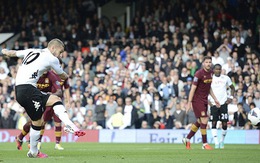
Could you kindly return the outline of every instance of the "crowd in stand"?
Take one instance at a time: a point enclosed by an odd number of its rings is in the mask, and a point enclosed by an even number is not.
[[[141,0],[138,4],[140,9],[135,13],[130,26],[124,29],[115,16],[107,23],[97,17],[96,13],[91,9],[89,4],[96,5],[90,0],[74,0],[40,1],[27,0],[19,2],[11,8],[2,6],[12,5],[13,1],[0,2],[1,10],[0,21],[0,32],[15,32],[20,33],[19,39],[15,42],[13,47],[7,47],[4,43],[1,48],[20,50],[30,48],[45,48],[49,39],[58,38],[65,42],[66,48],[62,58],[64,70],[69,74],[71,98],[64,101],[71,119],[83,129],[123,129],[127,128],[158,129],[189,129],[191,125],[196,119],[192,110],[186,113],[187,100],[195,71],[201,67],[201,63],[204,56],[212,56],[212,62],[222,64],[223,74],[227,74],[232,80],[236,90],[235,97],[229,107],[229,129],[254,129],[247,121],[247,114],[250,110],[250,105],[254,104],[260,108],[260,74],[259,70],[260,38],[260,9],[258,0],[246,1],[220,1],[216,0],[172,1]],[[21,63],[21,59],[15,58],[6,58],[0,55],[0,128],[16,128],[21,129],[22,124],[28,120],[26,114],[14,99],[14,83],[17,69]],[[48,126],[53,127],[50,121]]]

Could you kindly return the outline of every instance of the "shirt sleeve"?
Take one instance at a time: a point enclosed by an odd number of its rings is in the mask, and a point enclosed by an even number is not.
[[[197,86],[199,82],[200,78],[200,71],[197,71],[194,76],[192,84]]]
[[[59,65],[59,61],[58,58],[54,57],[54,58],[51,62],[51,66],[55,72],[59,75],[61,75],[63,72],[64,74],[64,72],[60,64]]]
[[[25,50],[17,50],[16,52],[16,56],[20,58],[22,58],[29,54],[30,52],[34,52],[33,51],[32,49],[27,49]]]
[[[233,84],[229,76],[226,76],[227,80],[227,85],[230,86]]]

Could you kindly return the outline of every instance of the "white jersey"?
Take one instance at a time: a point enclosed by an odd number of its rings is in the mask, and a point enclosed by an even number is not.
[[[59,63],[59,62],[58,58],[53,55],[49,50],[50,49],[44,48],[46,49],[29,49],[16,51],[17,58],[18,57],[23,58],[22,64],[20,66],[17,73],[16,80],[16,85],[29,84],[30,84],[36,87],[37,82],[44,72],[51,69],[52,68],[57,74],[61,74],[64,72]]]
[[[212,89],[214,94],[222,106],[226,101],[228,97],[227,90],[227,89],[231,84],[232,86],[232,82],[230,78],[226,75],[221,75],[218,77],[214,75],[213,76],[211,86]],[[209,95],[209,99],[212,104],[215,105],[215,103],[212,97],[210,96]]]

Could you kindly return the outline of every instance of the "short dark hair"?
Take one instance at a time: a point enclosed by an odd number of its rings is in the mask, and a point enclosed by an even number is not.
[[[217,64],[214,65],[213,68],[214,69],[217,67],[223,68],[222,67],[221,65],[217,63]]]
[[[212,59],[212,57],[210,56],[206,56],[203,58],[203,62],[206,60],[210,59],[211,61]]]
[[[243,106],[243,103],[241,102],[236,105],[239,106],[237,105]]]
[[[253,106],[255,109],[256,106],[254,102],[251,102],[249,106]]]

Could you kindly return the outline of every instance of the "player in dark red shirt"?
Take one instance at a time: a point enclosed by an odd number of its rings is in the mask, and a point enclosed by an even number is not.
[[[212,60],[211,57],[206,56],[203,60],[203,61],[202,65],[203,67],[195,73],[191,89],[189,95],[188,107],[186,111],[187,111],[192,108],[197,119],[197,121],[191,126],[191,130],[185,139],[184,137],[182,142],[186,145],[186,149],[190,149],[190,140],[195,134],[199,128],[201,132],[203,144],[202,149],[204,149],[208,150],[213,149],[208,145],[207,140],[207,136],[206,129],[208,121],[208,116],[207,112],[208,104],[208,95],[210,94],[214,100],[216,104],[216,106],[220,107],[220,105],[212,90],[211,89],[211,84],[212,80],[213,72],[211,68],[212,64]]]
[[[61,81],[57,74],[56,74],[52,71],[48,71],[41,76],[37,83],[37,88],[41,90],[43,92],[55,94],[60,97],[62,98],[63,96],[63,87],[65,90],[65,94],[66,98],[70,98],[69,89],[69,85],[68,80],[64,81]],[[46,107],[43,118],[45,123],[51,120],[53,116],[53,118],[55,125],[55,130],[56,142],[55,149],[61,150],[65,149],[60,146],[61,134],[62,136],[61,128],[62,130],[61,124],[61,120],[54,114],[54,110],[50,107]],[[23,130],[22,131],[19,135],[16,140],[17,144],[17,149],[20,150],[22,149],[22,141],[24,137],[25,136],[29,133],[31,124],[31,120],[23,126]],[[45,126],[45,124],[42,127],[40,135],[40,139],[38,145],[38,149],[40,148],[41,144],[41,139],[43,135]]]

